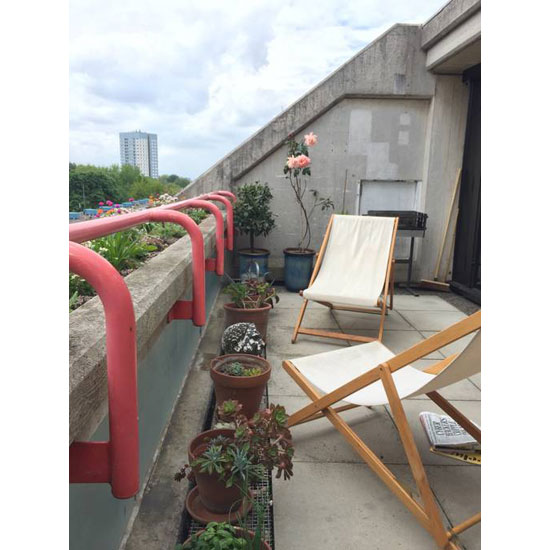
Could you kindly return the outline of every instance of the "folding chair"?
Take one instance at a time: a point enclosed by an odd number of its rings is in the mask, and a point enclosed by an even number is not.
[[[303,334],[361,342],[369,342],[382,339],[386,310],[393,307],[393,271],[392,262],[398,222],[398,218],[366,216],[332,215],[330,219],[308,288],[301,292],[304,299],[292,337],[292,344],[296,341],[298,334]],[[334,310],[373,313],[380,315],[380,321],[378,338],[301,327],[306,308],[310,299]],[[390,305],[388,303],[388,293],[391,289]]]
[[[477,514],[449,530],[445,528],[427,479],[423,465],[401,402],[405,398],[425,394],[479,442],[481,442],[481,430],[438,393],[438,390],[478,373],[481,369],[481,311],[465,319],[396,355],[378,341],[291,360],[283,361],[283,367],[313,402],[290,416],[289,427],[326,416],[362,458],[434,538],[439,548],[447,550],[458,549],[452,537],[481,521],[481,513]],[[339,413],[360,406],[373,406],[389,404],[396,425],[422,502],[418,503],[400,483],[386,466],[341,417]],[[411,363],[475,331],[479,331],[460,354],[453,354],[422,372],[409,365]],[[338,401],[345,401],[345,405],[332,408]]]

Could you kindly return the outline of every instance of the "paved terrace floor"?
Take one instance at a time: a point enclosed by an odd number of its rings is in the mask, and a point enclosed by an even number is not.
[[[289,481],[274,480],[275,545],[277,550],[397,550],[428,550],[436,548],[435,543],[402,504],[372,472],[325,418],[292,428],[296,452],[293,478]],[[125,550],[164,550],[174,547],[187,488],[173,481],[173,475],[185,461],[188,443],[200,431],[211,386],[208,370],[210,360],[218,354],[224,323],[223,303],[229,300],[222,294],[217,300],[193,365],[176,406],[132,530],[123,546]],[[404,406],[436,497],[446,522],[457,524],[480,510],[480,468],[431,454],[417,416],[426,409],[440,412],[430,399],[423,397],[404,401]],[[270,402],[283,404],[290,414],[310,402],[282,368],[282,360],[332,350],[350,343],[301,335],[294,345],[289,340],[303,299],[278,287],[281,301],[270,314],[267,355],[274,371],[269,386]],[[384,344],[397,353],[463,318],[478,307],[458,296],[425,292],[419,297],[398,293],[385,324]],[[387,407],[376,407],[372,410],[360,408],[342,413],[343,417],[388,466],[400,481],[412,490],[414,486],[396,428]],[[304,326],[376,336],[379,316],[331,311],[311,301],[306,313]],[[480,424],[480,396],[481,380],[479,375],[440,392],[472,420]],[[459,541],[468,550],[480,549],[480,525],[460,534]],[[455,343],[419,362],[416,366],[425,367],[462,348],[464,344]]]
[[[371,550],[426,550],[437,548],[431,537],[400,502],[359,457],[328,420],[322,419],[294,427],[292,431],[296,451],[293,480],[289,481],[274,480],[275,538],[276,548],[283,550],[343,550],[363,548]],[[430,399],[423,397],[404,400],[404,406],[431,484],[445,520],[451,524],[457,524],[480,510],[480,468],[431,454],[418,417],[421,411],[441,411]],[[291,344],[290,337],[302,300],[298,295],[282,290],[280,302],[270,314],[267,354],[274,371],[269,386],[270,402],[283,404],[291,413],[311,402],[281,367],[282,360],[326,351],[353,344],[345,341],[321,339],[301,334],[295,344]],[[464,313],[437,295],[429,294],[416,297],[409,294],[397,294],[394,301],[394,308],[386,320],[383,343],[395,353],[466,317]],[[363,407],[342,413],[343,417],[393,472],[395,476],[418,496],[394,422],[387,406],[379,406],[370,410]],[[376,337],[379,316],[342,312],[331,312],[323,306],[310,302],[302,325]],[[477,376],[444,389],[441,394],[474,421],[480,425],[481,378]],[[464,339],[414,364],[423,368],[463,348],[466,343]],[[476,525],[459,536],[459,542],[468,550],[480,549],[480,526]]]

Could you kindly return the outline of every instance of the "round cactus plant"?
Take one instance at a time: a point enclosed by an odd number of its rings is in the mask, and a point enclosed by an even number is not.
[[[242,322],[231,325],[225,329],[222,338],[222,350],[223,354],[227,354],[242,353],[251,355],[264,356],[265,343],[256,327],[253,323],[246,323]]]

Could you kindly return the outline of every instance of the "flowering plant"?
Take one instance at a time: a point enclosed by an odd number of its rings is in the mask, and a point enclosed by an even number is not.
[[[323,211],[330,208],[334,208],[334,204],[330,198],[324,198],[319,195],[318,191],[314,190],[310,190],[313,197],[313,203],[308,210],[304,203],[304,199],[307,189],[307,177],[311,177],[311,159],[309,155],[309,147],[315,146],[318,141],[318,137],[312,132],[305,135],[301,143],[298,143],[294,138],[289,138],[286,143],[288,150],[288,156],[284,168],[284,173],[290,184],[299,207],[300,215],[300,240],[298,246],[301,252],[309,247],[311,240],[310,217],[318,206]]]

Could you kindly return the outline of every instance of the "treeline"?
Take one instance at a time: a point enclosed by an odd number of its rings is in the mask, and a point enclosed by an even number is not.
[[[116,203],[126,202],[129,198],[138,199],[146,198],[152,195],[167,193],[175,195],[188,185],[192,181],[188,178],[172,175],[163,175],[156,179],[141,175],[139,168],[130,165],[102,167],[69,163],[69,211],[81,211],[85,208],[96,208],[99,202],[110,200]]]

